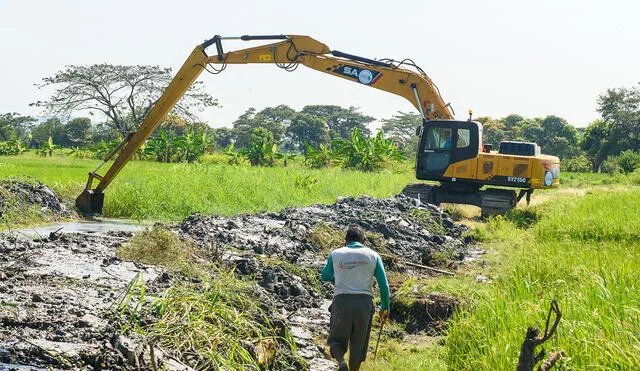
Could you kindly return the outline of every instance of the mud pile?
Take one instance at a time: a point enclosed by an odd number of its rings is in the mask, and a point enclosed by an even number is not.
[[[459,250],[455,255],[460,258],[464,257],[465,243],[461,236],[467,227],[456,224],[438,208],[430,204],[414,205],[416,200],[400,195],[393,198],[381,199],[365,196],[359,198],[347,197],[338,199],[336,203],[329,205],[320,204],[303,208],[287,208],[278,213],[266,213],[233,217],[206,216],[195,214],[185,220],[179,227],[179,231],[203,249],[231,248],[243,251],[251,251],[257,254],[277,257],[291,263],[315,266],[322,264],[328,252],[313,243],[312,236],[315,227],[321,224],[333,227],[340,233],[338,244],[330,248],[340,247],[345,227],[352,225],[359,225],[368,233],[369,243],[381,251],[409,261],[419,262],[432,252]]]
[[[400,196],[387,199],[341,197],[335,204],[285,209],[280,212],[224,217],[197,214],[170,228],[183,239],[190,241],[206,252],[207,259],[232,267],[237,277],[255,281],[256,298],[276,311],[273,316],[294,338],[299,354],[309,362],[312,370],[331,370],[336,366],[328,359],[321,344],[326,336],[329,319],[328,309],[332,293],[331,284],[319,282],[319,273],[331,249],[342,246],[346,226],[356,224],[366,229],[370,245],[382,253],[388,270],[406,272],[414,269],[417,275],[429,273],[406,263],[429,264],[437,251],[461,262],[467,252],[467,244],[462,235],[464,227],[456,224],[439,209],[431,205],[416,206],[414,200]],[[109,319],[124,289],[139,273],[150,288],[157,290],[168,287],[174,280],[157,268],[120,260],[116,256],[116,249],[131,238],[131,233],[121,232],[91,235],[54,235],[39,241],[0,239],[0,370],[6,363],[66,369],[130,369],[135,346],[122,346],[127,341],[118,337],[118,330]],[[404,322],[408,331],[436,332],[452,311],[448,301],[433,295],[420,304],[399,308],[395,319]],[[424,313],[423,307],[438,315],[433,321],[426,317],[416,322],[414,313]]]
[[[158,275],[153,267],[141,267],[132,262],[120,261],[115,255],[117,248],[132,235],[127,233],[111,233],[97,236],[62,235],[55,238],[32,241],[9,239],[0,239],[0,369],[9,368],[8,363],[60,369],[126,369],[126,363],[120,352],[116,351],[112,343],[112,339],[117,330],[104,318],[121,290],[140,272],[147,281]]]
[[[466,227],[456,224],[439,208],[428,204],[416,205],[416,200],[400,195],[394,198],[380,199],[364,196],[359,198],[345,197],[330,205],[320,204],[303,208],[287,208],[278,213],[266,213],[229,217],[193,215],[174,228],[182,237],[219,257],[222,263],[234,268],[237,275],[251,277],[267,292],[288,322],[299,351],[315,369],[331,369],[331,364],[326,362],[325,355],[314,340],[326,337],[332,288],[328,283],[313,282],[308,276],[318,277],[330,250],[343,245],[344,231],[348,225],[359,225],[367,232],[369,245],[382,254],[387,270],[405,271],[417,268],[403,263],[429,264],[437,251],[460,261],[464,258],[468,246],[462,235]],[[430,333],[441,332],[444,316],[432,319],[426,318],[416,321],[410,317],[411,311],[405,311],[398,319],[407,320],[406,328],[412,332],[423,331]],[[318,230],[329,231],[335,244],[331,247],[318,242]],[[448,309],[442,312],[451,316],[455,302],[442,303],[436,302],[435,306],[445,305]],[[274,264],[272,259],[282,260],[285,264]],[[418,268],[419,274],[426,273]]]
[[[52,190],[42,183],[32,178],[10,178],[0,181],[0,215],[13,212],[24,211],[32,207],[42,214],[49,214],[46,216],[61,217],[72,217],[72,212]]]

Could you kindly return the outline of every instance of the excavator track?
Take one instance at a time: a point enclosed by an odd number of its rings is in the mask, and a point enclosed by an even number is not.
[[[500,215],[505,213],[512,209],[525,194],[530,194],[530,192],[517,194],[515,190],[511,190],[490,188],[483,190],[471,187],[462,187],[445,184],[435,185],[423,183],[411,183],[406,186],[400,194],[419,200],[420,202],[438,205],[442,203],[466,204],[480,207],[482,216]]]

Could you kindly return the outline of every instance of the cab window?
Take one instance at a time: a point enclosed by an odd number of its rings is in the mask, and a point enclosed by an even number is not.
[[[439,128],[429,128],[427,136],[427,144],[424,149],[431,149],[429,150],[438,149],[451,149],[452,132],[452,128]]]
[[[458,136],[457,141],[456,148],[465,148],[469,146],[470,145],[470,141],[471,131],[468,129],[457,129],[457,134]]]

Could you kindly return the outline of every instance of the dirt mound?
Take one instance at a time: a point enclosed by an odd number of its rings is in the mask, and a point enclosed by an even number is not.
[[[378,249],[382,253],[390,254],[411,261],[419,262],[432,251],[451,251],[460,250],[456,255],[462,258],[464,254],[465,244],[461,236],[466,227],[454,223],[448,216],[435,206],[426,204],[417,207],[410,198],[401,195],[393,198],[381,199],[365,196],[358,198],[348,197],[339,199],[336,203],[329,205],[320,204],[303,208],[287,208],[278,213],[267,213],[234,217],[205,216],[196,214],[186,219],[179,227],[181,233],[193,239],[196,244],[205,249],[218,248],[231,248],[279,258],[291,263],[317,267],[332,248],[340,247],[343,237],[343,229],[349,225],[360,225],[369,235],[368,245]],[[320,246],[314,243],[313,235],[315,228],[325,224],[334,229],[337,244],[333,246]]]
[[[0,215],[20,214],[24,214],[27,210],[31,210],[41,214],[49,219],[54,219],[57,217],[71,217],[72,213],[52,190],[42,183],[32,178],[9,178],[0,181]]]
[[[142,273],[145,280],[153,279],[157,272],[152,268],[140,267],[131,262],[120,261],[115,255],[116,249],[132,235],[124,233],[112,233],[107,235],[92,236],[62,235],[54,240],[27,241],[12,239],[0,239],[0,369],[7,367],[7,363],[59,369],[125,369],[126,363],[122,356],[114,348],[110,340],[116,330],[104,316],[114,302],[118,294],[137,274]]]
[[[336,368],[316,341],[326,338],[332,289],[331,284],[319,282],[319,273],[330,250],[343,244],[345,227],[356,223],[367,231],[368,244],[383,254],[388,270],[427,272],[405,263],[426,264],[436,261],[433,257],[445,255],[453,259],[463,260],[468,246],[462,235],[464,227],[456,224],[441,210],[431,205],[416,206],[410,198],[400,196],[387,199],[345,197],[333,204],[284,209],[280,212],[228,217],[193,215],[180,224],[169,227],[183,239],[192,243],[204,252],[197,257],[234,268],[235,276],[254,281],[254,297],[269,310],[269,316],[292,336],[299,354],[307,360],[313,370],[328,370]],[[116,257],[116,249],[131,238],[131,234],[121,232],[95,235],[60,235],[38,241],[0,240],[0,370],[7,363],[70,369],[124,369],[132,367],[131,358],[138,359],[137,345],[122,346],[129,341],[120,337],[110,318],[123,290],[137,277],[151,290],[162,292],[173,282],[172,274],[164,273],[154,267],[123,261]],[[402,308],[397,307],[397,320],[406,324],[408,330],[430,332],[451,315],[456,301],[427,298],[425,302],[408,304]],[[16,183],[4,188],[18,197],[31,197],[32,203],[55,210],[55,199],[38,185]]]
[[[403,324],[406,332],[411,333],[415,333],[423,331],[432,336],[442,335],[445,328],[445,322],[451,318],[458,305],[456,298],[448,294],[434,292],[423,298],[419,298],[408,301],[396,300],[391,303],[390,313],[393,320]]]
[[[299,351],[312,365],[325,362],[324,355],[313,340],[325,338],[329,315],[327,310],[332,292],[331,284],[318,282],[319,273],[331,249],[339,247],[344,243],[344,231],[348,225],[360,225],[367,234],[369,246],[381,253],[388,270],[405,271],[416,268],[403,263],[429,264],[434,262],[433,255],[445,255],[452,259],[463,260],[468,246],[462,235],[466,227],[456,224],[439,208],[428,204],[416,205],[413,199],[400,195],[392,198],[382,199],[365,196],[359,198],[347,197],[338,199],[336,203],[328,205],[321,204],[302,208],[287,208],[278,213],[264,213],[231,217],[209,216],[194,214],[174,229],[184,238],[219,257],[222,263],[234,268],[237,275],[251,277],[274,299],[274,303],[287,319]],[[399,319],[412,331],[437,332],[437,327],[452,314],[453,310],[443,310],[438,317],[424,317],[424,311],[406,310]]]

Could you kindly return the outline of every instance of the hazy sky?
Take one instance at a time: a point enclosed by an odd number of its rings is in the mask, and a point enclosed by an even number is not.
[[[371,58],[412,58],[437,84],[446,102],[451,102],[459,119],[465,119],[470,107],[476,116],[503,117],[512,112],[533,118],[553,114],[566,118],[573,125],[584,126],[597,117],[596,97],[608,88],[635,85],[640,79],[640,1],[570,0],[506,1],[241,1],[120,1],[52,1],[0,0],[0,111],[36,115],[40,113],[28,103],[47,98],[47,94],[32,85],[70,64],[151,64],[179,68],[195,45],[214,35],[233,36],[245,34],[301,34],[313,37],[334,49]],[[261,108],[283,104],[299,109],[308,104],[330,104],[361,107],[361,112],[384,119],[399,111],[415,111],[410,103],[396,96],[301,67],[291,74],[271,65],[230,65],[221,75],[201,75],[207,91],[220,101],[222,107],[209,109],[199,115],[213,126],[228,125],[249,107]],[[227,51],[253,45],[245,42],[231,42],[224,45]]]

